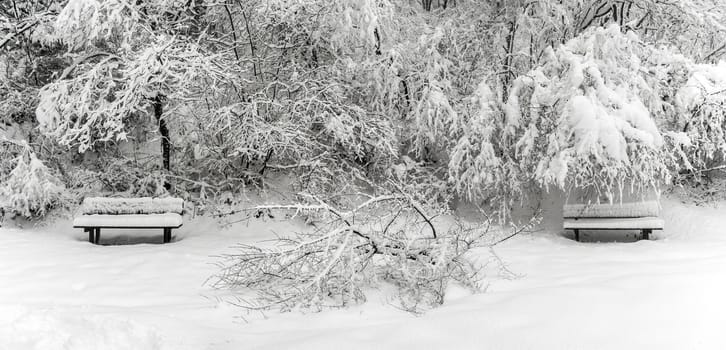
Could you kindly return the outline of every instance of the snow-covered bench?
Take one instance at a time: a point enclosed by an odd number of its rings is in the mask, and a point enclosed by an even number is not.
[[[101,228],[124,229],[163,229],[163,243],[171,242],[171,230],[182,226],[182,218],[184,203],[182,199],[176,198],[112,198],[94,197],[85,199],[82,205],[82,214],[74,219],[73,228],[83,228],[89,235],[89,243],[99,244]]]
[[[574,230],[575,240],[579,241],[579,234],[580,230],[641,230],[643,239],[648,239],[653,230],[662,230],[665,222],[659,218],[659,204],[655,201],[644,201],[640,202],[607,204],[568,204],[563,207],[564,215],[564,230]]]

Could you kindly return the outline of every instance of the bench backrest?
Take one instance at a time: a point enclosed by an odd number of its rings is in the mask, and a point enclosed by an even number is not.
[[[566,204],[563,208],[563,217],[568,218],[626,218],[649,217],[655,217],[659,216],[660,206],[657,201],[643,201],[641,202],[615,203],[611,204]]]
[[[149,197],[135,198],[117,198],[95,197],[89,197],[84,199],[82,206],[82,212],[84,215],[99,214],[108,214],[112,215],[125,214],[155,214],[172,213],[183,214],[184,208],[184,201],[179,198],[153,198]]]

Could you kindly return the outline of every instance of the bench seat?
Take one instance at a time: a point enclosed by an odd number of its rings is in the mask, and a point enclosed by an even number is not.
[[[596,230],[600,229],[605,230],[609,229],[614,230],[641,230],[645,229],[656,230],[662,230],[664,226],[664,221],[657,217],[637,217],[635,218],[565,218],[563,226],[564,229],[572,230],[576,229],[589,230]]]
[[[166,228],[178,228],[182,226],[183,221],[181,215],[174,213],[165,213],[163,214],[124,214],[120,215],[110,214],[104,214],[82,215],[75,218],[73,222],[74,228]]]
[[[652,201],[616,203],[590,203],[584,204],[580,203],[570,204],[563,205],[563,218],[629,218],[652,217],[658,217],[660,210],[659,202],[650,200]]]

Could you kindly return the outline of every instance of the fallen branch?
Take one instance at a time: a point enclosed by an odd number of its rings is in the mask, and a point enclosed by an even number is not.
[[[312,232],[300,233],[288,238],[279,237],[265,244],[275,243],[270,249],[252,245],[241,245],[238,253],[222,256],[223,261],[219,263],[220,273],[207,282],[214,288],[233,288],[243,294],[234,298],[232,304],[248,310],[261,311],[275,308],[285,312],[294,309],[321,309],[327,307],[341,307],[365,301],[364,289],[375,283],[386,282],[396,287],[401,309],[417,313],[422,310],[442,303],[449,281],[455,281],[475,291],[479,290],[479,268],[464,255],[488,233],[488,221],[485,230],[471,228],[463,224],[451,226],[448,230],[439,232],[435,238],[421,237],[420,229],[434,226],[422,207],[400,189],[400,193],[371,196],[347,209],[339,208],[314,195],[302,194],[311,203],[291,204],[270,204],[251,207],[248,211],[287,210],[297,214],[307,211],[317,211],[329,214],[329,218]],[[391,213],[393,217],[384,219],[377,214],[381,209]]]

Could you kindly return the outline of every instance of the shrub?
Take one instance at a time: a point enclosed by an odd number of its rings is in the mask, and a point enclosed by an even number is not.
[[[6,211],[27,217],[44,216],[50,208],[59,206],[62,202],[62,198],[65,192],[65,188],[59,179],[37,157],[26,143],[22,151],[15,159],[16,164],[0,186],[0,206]]]

